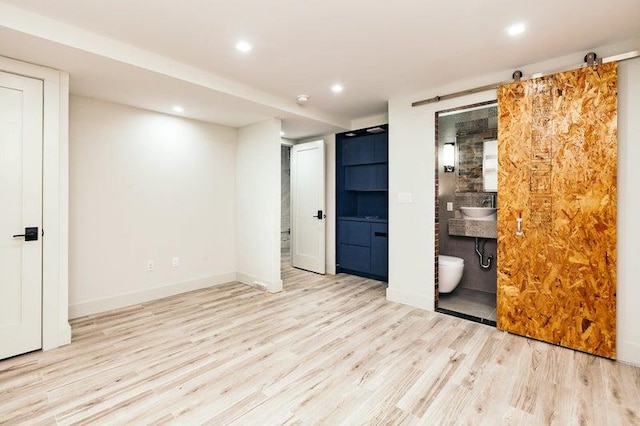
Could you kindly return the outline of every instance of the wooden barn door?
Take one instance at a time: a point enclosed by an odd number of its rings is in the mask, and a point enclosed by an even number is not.
[[[499,113],[499,168],[497,323],[498,329],[610,358],[616,356],[616,299],[617,111],[617,63],[608,63],[503,86],[498,89]]]

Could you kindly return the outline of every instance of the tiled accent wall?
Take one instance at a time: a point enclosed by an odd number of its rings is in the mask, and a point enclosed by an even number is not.
[[[468,122],[456,123],[457,132],[458,164],[456,192],[477,191],[483,191],[483,171],[482,166],[483,162],[484,140],[497,139],[497,129],[488,129],[488,118]]]
[[[458,210],[460,206],[467,207],[488,207],[484,202],[488,200],[494,198],[497,207],[497,194],[493,192],[456,192],[454,195],[455,204],[454,205],[456,210]]]
[[[281,248],[286,249],[290,248],[290,146],[281,146]]]
[[[459,206],[482,206],[482,200],[496,193],[473,192],[482,190],[482,167],[472,170],[471,161],[464,160],[466,152],[456,154],[456,167],[453,173],[445,173],[438,160],[442,152],[443,145],[448,142],[454,142],[464,150],[472,151],[475,159],[482,163],[483,141],[497,138],[497,108],[483,108],[478,110],[436,118],[436,179],[435,221],[436,307],[437,305],[437,257],[439,253],[463,258],[465,262],[465,271],[459,287],[474,289],[492,293],[496,293],[496,271],[495,267],[497,246],[495,239],[486,240],[485,253],[495,255],[490,271],[481,268],[475,250],[475,238],[449,236],[447,227],[449,218],[455,218]],[[453,203],[454,211],[446,211],[447,202]],[[459,172],[469,172],[460,179]],[[462,166],[458,160],[463,157]],[[468,141],[471,146],[464,147]]]

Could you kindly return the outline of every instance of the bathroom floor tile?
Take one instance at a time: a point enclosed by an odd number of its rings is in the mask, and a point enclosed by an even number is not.
[[[496,296],[495,294],[462,288],[457,288],[453,293],[447,294],[440,294],[438,303],[438,307],[452,311],[474,316],[485,319],[496,320]]]

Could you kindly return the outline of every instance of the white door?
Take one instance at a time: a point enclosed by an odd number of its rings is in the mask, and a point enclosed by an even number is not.
[[[9,357],[41,348],[42,334],[41,330],[42,296],[42,250],[40,233],[42,217],[42,132],[43,98],[42,81],[6,73],[0,72],[0,360]],[[33,240],[33,229],[30,237],[20,236],[26,233],[25,228],[35,228],[37,240]]]
[[[291,148],[291,163],[290,167],[291,179],[291,252],[292,266],[321,274],[325,274],[325,181],[324,144],[323,140],[295,145]]]

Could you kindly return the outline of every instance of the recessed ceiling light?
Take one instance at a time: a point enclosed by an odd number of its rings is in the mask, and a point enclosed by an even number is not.
[[[246,52],[244,53],[251,51],[253,48],[253,46],[249,43],[247,41],[241,40],[235,45],[236,49],[242,52]]]
[[[184,112],[184,108],[178,105],[177,105],[173,107],[173,111],[179,113]]]
[[[509,26],[506,30],[509,36],[515,36],[521,34],[525,31],[526,27],[523,23],[520,23]]]
[[[342,85],[338,84],[334,84],[331,88],[332,92],[335,93],[341,93],[344,89],[344,87]]]

